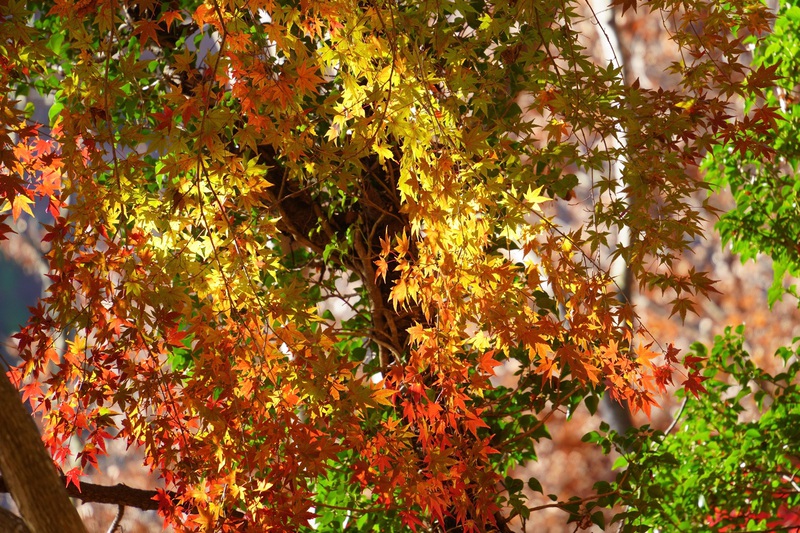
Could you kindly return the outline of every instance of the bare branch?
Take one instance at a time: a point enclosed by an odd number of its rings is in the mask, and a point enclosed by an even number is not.
[[[82,482],[80,486],[80,490],[71,484],[67,488],[67,492],[70,497],[78,499],[85,503],[94,503],[109,504],[127,507],[133,507],[143,510],[158,510],[158,502],[154,499],[157,495],[157,491],[151,490],[136,489],[123,484],[119,484],[111,486]],[[5,480],[0,476],[0,493],[9,492]],[[62,483],[66,485],[66,478],[62,476]],[[167,492],[168,496],[173,497],[173,493]]]

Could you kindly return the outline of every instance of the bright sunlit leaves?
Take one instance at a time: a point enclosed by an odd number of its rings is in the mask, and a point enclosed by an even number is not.
[[[684,84],[672,92],[625,86],[618,71],[595,62],[579,37],[576,5],[516,3],[269,2],[259,6],[222,3],[77,4],[58,0],[32,16],[16,4],[1,8],[8,38],[1,63],[0,206],[15,221],[37,215],[37,201],[47,199],[44,238],[51,286],[26,327],[16,337],[24,363],[16,370],[26,398],[48,413],[44,439],[58,462],[95,466],[109,439],[122,439],[143,449],[147,462],[177,494],[160,493],[159,508],[172,525],[190,530],[300,530],[310,523],[332,524],[344,509],[358,527],[385,530],[399,525],[430,532],[456,523],[465,531],[487,531],[505,503],[522,501],[511,486],[501,489],[504,474],[534,454],[549,415],[607,391],[648,415],[679,364],[674,352],[660,353],[628,303],[619,303],[602,252],[622,227],[635,237],[629,246],[607,251],[626,260],[636,281],[675,295],[671,310],[682,318],[714,284],[700,272],[678,275],[677,257],[701,226],[694,200],[700,188],[690,169],[710,147],[744,126],[728,116],[726,95],[746,90],[724,28],[741,25],[758,6],[663,6],[662,16],[679,18],[675,40],[700,64],[675,68]],[[52,127],[36,124],[13,102],[32,85],[55,97]],[[586,215],[582,228],[563,227],[560,198],[567,198]],[[696,396],[704,391],[698,363],[689,359],[683,387]],[[746,128],[764,132],[776,117],[766,109],[747,119]],[[606,176],[610,163],[626,161],[620,184]],[[629,144],[612,150],[608,142],[624,129]],[[773,72],[761,70],[753,86],[768,87]],[[14,235],[2,215],[0,236]],[[701,37],[693,28],[712,15]],[[76,485],[83,469],[67,473]]]

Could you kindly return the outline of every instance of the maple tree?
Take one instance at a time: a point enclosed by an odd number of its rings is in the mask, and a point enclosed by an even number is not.
[[[701,359],[704,393],[698,398],[686,397],[680,415],[680,430],[672,434],[652,431],[627,458],[637,491],[621,498],[638,510],[631,522],[647,528],[660,527],[678,531],[800,531],[800,479],[798,475],[798,381],[800,374],[797,337],[777,350],[775,372],[761,367],[748,351],[744,326],[737,326],[716,337],[710,350],[698,342],[691,347],[695,357]],[[773,32],[763,40],[750,40],[754,49],[752,66],[779,75],[774,87],[752,95],[744,101],[746,111],[765,103],[774,109],[767,114],[776,122],[771,130],[758,133],[742,130],[736,151],[716,146],[703,164],[709,182],[715,190],[730,187],[736,205],[721,216],[717,226],[723,241],[746,262],[763,253],[772,259],[774,277],[766,299],[770,307],[785,297],[798,298],[794,280],[800,270],[798,257],[796,203],[798,156],[797,151],[800,71],[797,52],[800,48],[800,5],[793,0],[779,2]],[[754,137],[774,148],[774,155],[765,159],[758,149],[751,150],[746,141]],[[626,440],[597,434],[590,438],[623,449]],[[670,493],[668,506],[657,495]]]
[[[672,297],[672,312],[682,317],[714,286],[704,272],[677,270],[678,256],[700,232],[702,206],[691,199],[708,186],[694,172],[705,155],[719,146],[768,157],[776,110],[767,103],[736,119],[735,101],[774,85],[775,67],[743,65],[747,42],[770,28],[767,8],[750,2],[617,2],[621,10],[644,8],[663,18],[685,59],[670,66],[676,88],[649,89],[623,80],[618,65],[595,62],[579,29],[581,3],[523,2],[186,2],[59,1],[2,4],[0,195],[4,210],[0,235],[12,230],[8,218],[34,217],[34,206],[45,204],[50,288],[16,338],[23,362],[9,374],[43,418],[45,445],[74,488],[115,438],[140,447],[167,487],[156,496],[160,513],[179,530],[287,530],[318,529],[508,530],[510,520],[528,520],[532,511],[511,468],[534,458],[551,413],[585,404],[593,412],[602,392],[648,414],[674,377],[693,395],[705,394],[700,357],[684,357],[650,336],[629,302],[618,300],[607,258],[623,258],[639,285],[658,288]],[[553,502],[579,524],[604,523],[601,510],[622,501],[629,477],[580,501]],[[48,124],[39,124],[16,101],[31,89],[54,98]],[[553,208],[566,200],[585,207],[587,221],[578,229],[560,225]],[[519,367],[513,387],[493,384],[496,367],[513,362]],[[631,242],[609,246],[609,236],[626,227]],[[607,172],[611,161],[625,161],[618,178]],[[581,175],[586,193],[575,198]]]
[[[754,259],[760,252],[769,255],[774,263],[774,281],[769,293],[769,305],[773,304],[787,293],[798,296],[793,285],[784,286],[786,277],[800,274],[800,250],[797,239],[798,233],[795,198],[798,185],[795,174],[799,165],[797,140],[800,129],[797,118],[799,77],[797,53],[800,48],[800,40],[797,35],[800,28],[800,6],[792,2],[783,2],[772,34],[761,43],[754,56],[753,64],[778,76],[774,90],[766,91],[758,95],[775,110],[770,114],[775,126],[768,131],[751,134],[773,147],[776,156],[769,158],[762,158],[743,143],[736,152],[716,148],[705,164],[710,183],[718,190],[728,185],[735,197],[736,207],[722,216],[718,228],[725,244],[730,244],[733,250],[745,260]],[[750,98],[747,102],[748,108],[757,106],[757,98]]]

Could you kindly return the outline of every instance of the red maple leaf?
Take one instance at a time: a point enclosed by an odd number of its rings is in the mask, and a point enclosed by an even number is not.
[[[701,376],[697,371],[690,373],[688,378],[684,381],[682,385],[687,391],[692,393],[695,397],[699,399],[701,393],[707,393],[707,391],[701,383],[709,378]]]
[[[83,475],[79,467],[75,467],[70,470],[65,474],[66,484],[67,488],[72,483],[80,493],[81,492],[80,481],[80,477]]]
[[[677,356],[680,351],[680,349],[673,347],[675,346],[671,343],[667,345],[667,351],[665,355],[665,358],[668,363],[677,363],[678,361]]]
[[[705,358],[695,355],[687,354],[683,361],[683,365],[687,368],[694,370],[697,370],[699,367],[699,363],[704,362]]]
[[[143,19],[136,23],[136,27],[132,33],[137,36],[140,44],[140,49],[144,49],[145,45],[147,44],[148,40],[152,40],[158,47],[159,44],[157,36],[158,28],[158,23],[155,21],[147,19]]]
[[[9,216],[7,215],[0,215],[0,241],[7,240],[8,238],[7,233],[16,233],[9,225],[5,223],[5,219]]]

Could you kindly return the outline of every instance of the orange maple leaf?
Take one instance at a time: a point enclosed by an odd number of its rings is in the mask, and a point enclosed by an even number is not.
[[[636,356],[637,354],[636,362],[641,365],[652,370],[653,366],[651,359],[652,360],[660,355],[649,349],[652,344],[645,345],[641,344],[636,348]]]
[[[385,388],[379,388],[373,392],[371,397],[374,401],[380,405],[393,406],[392,398],[397,391]]]
[[[166,25],[168,31],[174,21],[178,20],[182,22],[183,20],[183,15],[181,11],[175,10],[171,10],[173,11],[168,11],[162,14],[161,18],[160,18],[159,22],[164,22]]]
[[[466,411],[465,413],[466,419],[464,423],[468,430],[476,437],[478,428],[489,427],[482,419],[477,416],[480,413],[474,413],[471,411]]]
[[[391,290],[389,297],[393,304],[396,311],[398,306],[404,303],[407,298],[408,294],[408,288],[406,283],[404,279],[400,278]]]
[[[322,78],[317,75],[318,69],[317,65],[316,65],[307,61],[297,65],[295,71],[297,76],[295,80],[294,84],[300,94],[308,93],[317,94],[318,92],[317,86],[324,81]]]
[[[479,366],[482,371],[489,375],[495,375],[494,368],[501,365],[502,363],[494,359],[495,350],[490,350],[480,356]]]
[[[375,282],[380,276],[385,283],[386,280],[386,276],[388,272],[388,264],[386,260],[382,257],[374,261],[377,267],[375,274]]]

